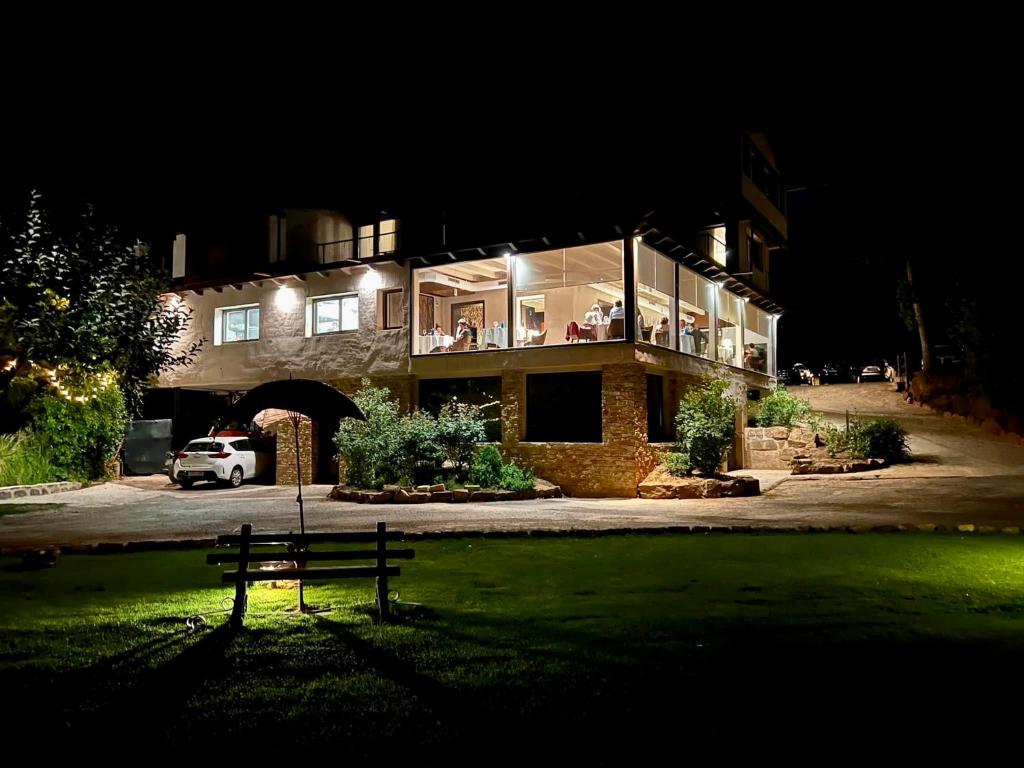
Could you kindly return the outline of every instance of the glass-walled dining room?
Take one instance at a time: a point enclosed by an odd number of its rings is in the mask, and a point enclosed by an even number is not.
[[[775,319],[771,314],[641,242],[636,243],[635,317],[627,317],[622,240],[530,253],[520,253],[420,268],[413,270],[413,355],[432,354],[620,341],[627,337],[627,323],[635,323],[635,341],[774,376],[775,356]]]
[[[621,340],[626,337],[623,280],[623,241],[610,242],[446,264],[414,270],[413,354],[448,353]]]

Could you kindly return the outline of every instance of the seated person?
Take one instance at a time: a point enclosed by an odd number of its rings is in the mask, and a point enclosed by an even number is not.
[[[587,313],[585,313],[584,320],[584,325],[593,328],[603,323],[604,319],[603,314],[599,305],[595,303]]]
[[[625,318],[625,312],[622,300],[616,300],[614,306],[610,311],[608,316],[609,320],[619,318]]]
[[[656,343],[666,346],[668,345],[669,333],[669,317],[663,317],[660,322],[654,333],[654,339]]]
[[[460,317],[457,324],[457,329],[454,336],[454,340],[448,351],[464,351],[469,349],[472,341],[473,335],[466,318]]]
[[[446,335],[441,325],[436,323],[433,330],[433,334],[442,336]]]

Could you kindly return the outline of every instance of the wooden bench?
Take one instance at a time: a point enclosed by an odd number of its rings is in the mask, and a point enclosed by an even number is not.
[[[230,623],[235,629],[242,626],[247,607],[247,587],[251,582],[278,580],[324,580],[366,577],[376,577],[376,597],[381,621],[387,620],[390,614],[388,602],[388,576],[400,576],[400,567],[387,565],[387,559],[414,559],[414,549],[386,549],[386,542],[403,539],[402,531],[387,531],[385,522],[378,522],[374,533],[267,533],[253,534],[251,524],[243,524],[240,535],[224,535],[217,538],[216,547],[237,547],[237,553],[214,553],[206,556],[207,565],[237,564],[237,570],[222,573],[222,582],[235,584],[236,591]],[[373,544],[375,548],[338,551],[311,551],[310,545],[328,543]],[[374,560],[374,565],[362,566],[305,567],[307,562],[349,561]],[[258,570],[249,569],[252,563],[294,563],[292,567]],[[285,546],[286,552],[251,552],[253,546],[260,547]]]

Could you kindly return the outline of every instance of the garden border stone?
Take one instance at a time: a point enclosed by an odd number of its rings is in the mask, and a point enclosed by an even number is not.
[[[0,500],[33,496],[48,495],[81,489],[82,483],[65,481],[27,485],[21,485],[0,487]]]

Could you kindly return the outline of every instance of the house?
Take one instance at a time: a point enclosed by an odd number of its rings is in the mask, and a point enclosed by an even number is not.
[[[351,394],[364,376],[389,388],[405,407],[435,408],[451,396],[474,402],[496,401],[491,436],[507,454],[578,496],[632,496],[672,436],[675,407],[684,388],[709,376],[726,376],[742,404],[738,426],[746,426],[746,401],[773,384],[779,306],[770,299],[771,261],[787,242],[784,188],[766,137],[745,132],[725,137],[691,182],[650,208],[642,191],[619,187],[572,196],[539,182],[535,195],[462,197],[458,205],[407,199],[390,208],[377,205],[260,209],[225,233],[197,227],[183,229],[174,241],[175,301],[185,302],[194,312],[189,341],[202,337],[208,342],[194,364],[163,373],[152,396],[164,413],[146,415],[182,417],[182,395],[202,390],[232,395],[269,380],[292,377],[322,379]],[[311,423],[302,437],[306,480],[334,481],[331,438]],[[467,320],[468,338],[455,343],[459,318]],[[294,481],[283,462],[278,482]],[[736,467],[739,445],[728,461]],[[598,314],[609,321],[588,325]]]

